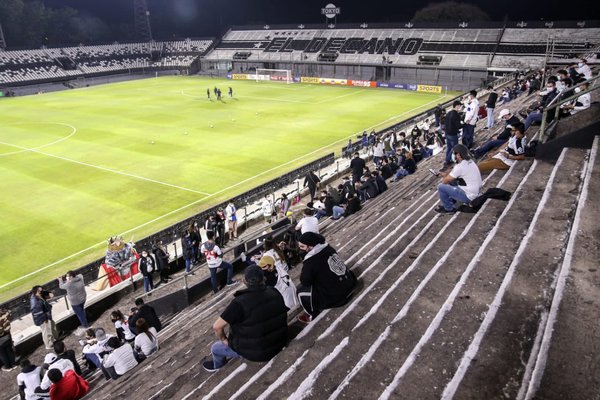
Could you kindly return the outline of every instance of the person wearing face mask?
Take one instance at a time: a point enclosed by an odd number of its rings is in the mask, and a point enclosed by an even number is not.
[[[479,163],[479,169],[481,173],[486,173],[495,169],[502,170],[508,170],[516,161],[525,159],[525,150],[527,143],[527,139],[524,135],[524,126],[521,122],[512,127],[512,135],[505,146],[494,153],[489,154],[489,158]]]
[[[479,102],[477,99],[477,92],[473,90],[469,92],[468,101],[465,108],[465,112],[463,129],[462,136],[462,144],[470,149],[473,145],[474,140],[475,126],[478,120]]]
[[[528,115],[525,121],[525,131],[535,122],[542,122],[542,110],[551,103],[558,94],[558,92],[556,88],[556,84],[554,80],[549,80],[546,86],[545,94],[543,96],[539,109],[532,112]],[[552,119],[554,114],[549,112],[547,121]]]
[[[453,154],[457,163],[449,173],[441,172],[437,174],[443,178],[437,189],[442,204],[435,209],[436,212],[444,214],[451,214],[457,211],[457,202],[468,204],[474,199],[479,196],[482,184],[481,174],[469,151],[466,146],[459,144],[454,147]],[[459,185],[459,178],[463,181],[464,185]]]
[[[591,69],[587,64],[587,60],[585,59],[581,59],[579,63],[575,66],[573,66],[569,67],[569,71],[571,74],[571,78],[576,73],[584,76],[586,80],[588,80],[592,78],[592,73]]]
[[[572,115],[589,108],[591,104],[591,97],[589,92],[581,95],[577,98],[573,104],[566,104],[561,107],[561,112],[560,116],[564,117]],[[574,89],[574,93],[579,93],[588,89],[590,83],[585,83],[580,86]]]

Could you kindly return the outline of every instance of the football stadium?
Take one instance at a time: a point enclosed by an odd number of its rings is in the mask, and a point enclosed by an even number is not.
[[[204,0],[132,1],[11,0],[0,6],[0,175],[3,189],[0,212],[0,374],[3,399],[457,399],[597,399],[600,388],[598,319],[600,212],[594,198],[600,191],[600,114],[599,110],[600,20],[591,19],[577,4],[562,12],[523,2],[518,13],[501,4],[444,2],[397,5],[373,3],[371,11],[355,0],[332,4],[290,4],[288,9],[260,0],[213,3]],[[374,12],[380,4],[388,10],[387,18]]]

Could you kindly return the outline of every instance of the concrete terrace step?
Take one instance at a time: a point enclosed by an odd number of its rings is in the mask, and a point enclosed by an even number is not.
[[[556,288],[549,312],[547,325],[544,330],[539,353],[532,373],[533,377],[526,393],[526,399],[585,399],[596,400],[600,399],[600,331],[598,323],[600,319],[600,273],[598,267],[600,256],[600,206],[597,199],[600,194],[600,158],[598,154],[600,147],[600,137],[596,136],[590,157],[590,163],[586,172],[581,196],[576,210],[575,217],[563,263],[557,275]]]

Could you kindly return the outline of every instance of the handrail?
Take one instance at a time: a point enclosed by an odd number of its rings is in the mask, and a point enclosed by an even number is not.
[[[567,89],[571,91],[578,87],[582,86],[584,84],[590,84],[590,88],[579,92],[565,99],[562,99],[562,93],[556,96],[543,110],[542,119],[540,130],[540,137],[544,143],[548,138],[545,134],[549,124],[547,121],[548,112],[551,110],[555,110],[554,121],[557,121],[559,116],[560,106],[571,101],[575,100],[584,94],[594,91],[600,88],[598,84],[600,77],[600,75],[585,81]]]

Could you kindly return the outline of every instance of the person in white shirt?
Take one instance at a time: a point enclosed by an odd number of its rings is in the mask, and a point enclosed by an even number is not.
[[[377,141],[373,149],[373,161],[375,165],[379,165],[380,160],[384,157],[384,150],[385,146],[383,142],[384,141],[378,140]]]
[[[41,383],[42,368],[38,366],[32,365],[28,359],[24,359],[20,362],[21,372],[17,376],[17,384],[19,388],[20,398],[26,400],[36,400],[40,398],[36,395],[35,390]]]
[[[473,161],[469,151],[466,146],[459,144],[453,147],[453,154],[457,163],[449,173],[439,172],[439,174],[442,178],[442,182],[438,186],[438,193],[442,204],[434,210],[439,213],[454,213],[457,208],[455,202],[461,202],[467,204],[472,200],[479,196],[482,184],[482,180],[481,175],[476,163]],[[459,186],[457,181],[460,177],[466,185]]]
[[[592,78],[592,72],[591,68],[587,65],[587,60],[582,58],[575,69],[578,74],[580,74],[584,75],[585,79],[588,80]]]
[[[468,101],[465,107],[465,111],[464,122],[462,133],[462,144],[466,146],[469,150],[473,146],[475,130],[475,126],[477,122],[478,116],[479,106],[479,102],[477,99],[477,92],[473,90],[469,92]]]
[[[102,371],[106,379],[117,379],[139,364],[135,357],[133,349],[129,343],[121,344],[121,341],[116,337],[112,337],[107,341],[107,346],[112,349],[110,353],[105,356],[102,365]]]
[[[304,210],[304,216],[297,224],[295,228],[296,230],[300,230],[302,234],[309,232],[319,233],[318,220],[314,215],[314,211],[308,208]]]
[[[70,360],[66,359],[59,359],[55,353],[47,353],[44,359],[44,364],[48,367],[42,379],[39,387],[43,391],[47,391],[51,388],[52,383],[48,376],[48,369],[59,369],[63,374],[69,370],[74,370],[74,365]]]
[[[95,338],[87,340],[81,340],[80,344],[84,345],[83,350],[84,358],[98,367],[100,367],[101,363],[101,356],[106,350],[105,344],[106,345],[111,336],[106,334],[105,330],[102,328],[97,328],[95,332]]]
[[[230,238],[231,239],[237,239],[238,235],[237,234],[237,217],[236,213],[237,211],[235,205],[231,202],[230,201],[225,210],[226,216],[228,223]]]
[[[159,347],[158,337],[158,333],[154,327],[149,327],[147,323],[144,318],[141,318],[136,321],[136,329],[138,333],[135,339],[135,349],[138,354],[144,358],[148,357],[157,351]]]
[[[203,243],[200,250],[204,255],[208,265],[211,277],[211,283],[214,294],[219,291],[217,275],[217,269],[222,268],[227,270],[227,286],[231,286],[237,283],[236,281],[232,279],[233,275],[233,265],[227,262],[222,259],[222,252],[218,245],[214,241],[214,232],[207,232],[207,242]]]
[[[561,110],[562,112],[561,116],[573,115],[581,111],[588,109],[591,105],[591,97],[589,92],[580,96],[575,100],[574,104],[568,104],[563,106]],[[573,90],[577,93],[587,90],[589,88],[589,84],[587,82],[578,87]]]
[[[265,195],[265,196],[261,205],[261,207],[265,221],[269,224],[270,224],[272,220],[273,208],[273,204],[271,200],[269,199],[269,195]]]
[[[481,173],[486,173],[492,171],[493,169],[504,170],[508,170],[516,161],[525,159],[525,148],[527,143],[527,139],[524,134],[524,124],[518,123],[512,126],[512,134],[506,145],[501,148],[494,154],[490,154],[489,158],[479,163],[478,167]]]

